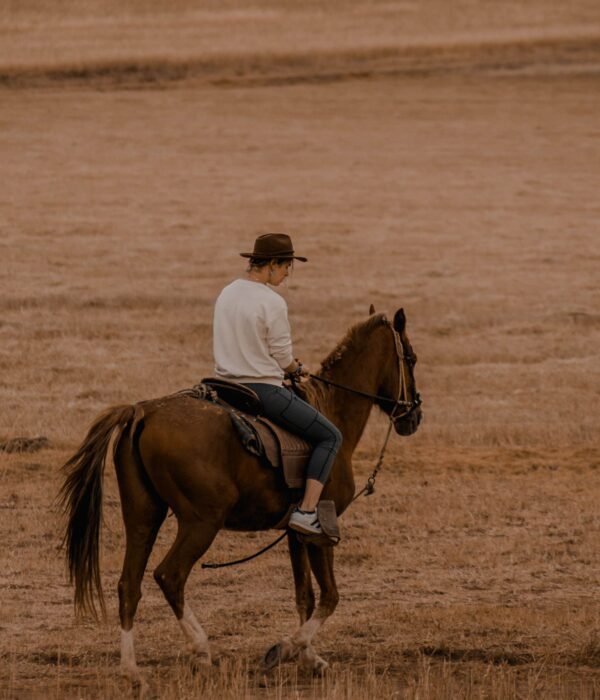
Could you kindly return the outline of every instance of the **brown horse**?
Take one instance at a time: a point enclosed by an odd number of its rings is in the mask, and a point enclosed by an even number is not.
[[[141,581],[158,532],[170,507],[177,518],[178,532],[169,551],[153,574],[193,647],[196,662],[211,663],[207,636],[184,597],[184,586],[194,564],[205,553],[220,529],[247,531],[266,530],[280,522],[299,493],[287,489],[280,470],[267,469],[240,445],[226,411],[208,402],[177,394],[139,404],[110,408],[95,421],[77,453],[65,464],[66,476],[61,495],[68,518],[65,539],[71,580],[75,582],[75,607],[95,613],[95,594],[104,612],[100,575],[99,552],[103,471],[110,440],[116,431],[113,454],[126,533],[126,551],[119,585],[122,671],[134,681],[142,680],[134,655],[133,621],[141,595]],[[406,333],[404,311],[400,309],[391,322],[371,309],[370,319],[353,327],[322,364],[319,374],[301,386],[303,396],[339,427],[344,440],[322,497],[334,501],[339,515],[349,506],[355,491],[351,459],[374,403],[388,414],[398,434],[408,435],[416,430],[421,418],[420,400],[415,385],[413,370],[416,359]],[[327,668],[327,663],[314,652],[311,641],[317,631],[339,602],[333,567],[333,548],[303,542],[292,530],[287,532],[300,624],[297,632],[267,650],[263,662],[266,669],[291,658],[317,673]],[[311,569],[321,590],[316,610],[311,578]]]

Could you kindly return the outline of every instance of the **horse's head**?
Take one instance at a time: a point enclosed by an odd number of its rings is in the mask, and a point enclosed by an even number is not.
[[[382,374],[381,384],[377,393],[384,398],[377,401],[378,406],[392,419],[396,433],[406,436],[412,434],[417,430],[422,418],[421,399],[416,387],[414,375],[414,369],[417,359],[406,333],[406,317],[403,309],[399,309],[395,314],[392,322],[383,317],[384,323],[388,326],[390,333],[389,346],[390,350]],[[373,306],[370,313],[374,313]]]

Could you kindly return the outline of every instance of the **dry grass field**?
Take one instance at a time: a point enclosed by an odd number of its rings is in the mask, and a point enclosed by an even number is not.
[[[297,354],[314,369],[351,324],[365,318],[371,301],[381,311],[406,310],[426,419],[415,437],[393,440],[375,495],[358,501],[342,518],[343,540],[336,552],[341,603],[315,644],[332,668],[323,679],[312,679],[288,664],[265,680],[256,672],[262,651],[296,626],[292,581],[284,545],[243,567],[193,572],[186,591],[211,638],[217,660],[210,672],[193,674],[181,632],[150,574],[173,538],[174,522],[168,518],[152,555],[135,628],[138,657],[158,698],[600,698],[600,484],[599,406],[600,388],[600,145],[600,11],[594,2],[346,2],[206,2],[89,2],[5,3],[0,11],[0,443],[21,436],[46,436],[50,446],[35,453],[0,453],[0,698],[119,698],[132,692],[118,676],[117,582],[124,546],[114,472],[106,468],[102,565],[108,622],[75,621],[60,545],[62,523],[55,504],[63,465],[98,412],[111,403],[132,402],[189,387],[211,371],[211,304],[222,286],[244,270],[239,256],[262,230],[288,230],[310,263],[298,264],[283,293],[288,301]],[[274,535],[221,533],[205,558],[215,562],[255,551]],[[357,483],[363,483],[376,458],[387,424],[374,413],[356,455]]]

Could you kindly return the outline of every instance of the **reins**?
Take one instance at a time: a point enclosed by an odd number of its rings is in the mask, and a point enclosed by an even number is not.
[[[407,360],[414,360],[413,356],[406,357],[399,333],[387,322],[392,332],[395,346],[398,363],[398,373],[399,377],[398,388],[398,394],[395,400],[391,398],[362,391],[333,381],[322,376],[310,373],[309,376],[313,379],[327,385],[336,387],[358,396],[362,396],[378,402],[394,403],[393,407],[389,416],[391,423],[398,418],[402,418],[410,414],[410,413],[421,404],[419,393],[416,394],[414,400],[408,400],[408,393],[406,373],[406,366]],[[397,409],[401,406],[406,407],[405,413],[397,413]],[[384,446],[384,450],[389,438],[389,431]]]
[[[381,395],[365,392],[346,386],[325,378],[321,376],[310,373],[309,377],[327,385],[342,389],[350,393],[374,400],[384,402],[392,403],[409,406],[413,406],[415,402],[402,400],[395,400]]]

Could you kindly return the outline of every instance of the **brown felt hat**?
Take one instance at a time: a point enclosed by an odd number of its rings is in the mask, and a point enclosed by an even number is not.
[[[292,242],[289,235],[282,233],[266,233],[256,238],[254,245],[254,249],[252,253],[240,253],[241,257],[250,258],[271,259],[275,258],[280,259],[295,259],[303,262],[307,262],[307,258],[295,255]]]

